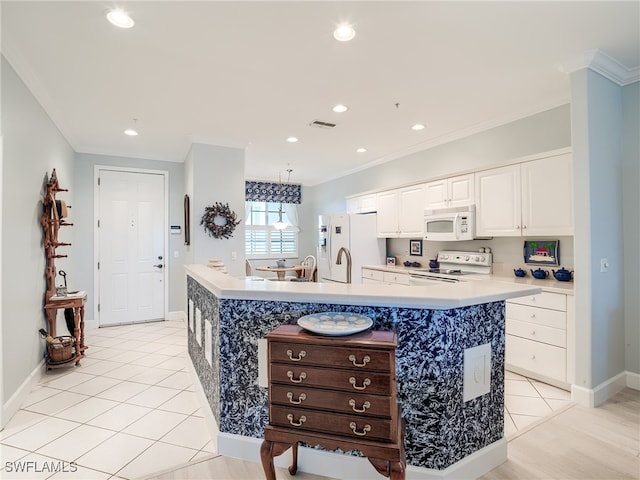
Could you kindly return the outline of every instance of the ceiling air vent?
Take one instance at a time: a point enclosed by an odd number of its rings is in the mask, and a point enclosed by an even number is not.
[[[330,129],[335,128],[336,124],[328,122],[326,122],[318,120],[315,120],[309,124],[310,126],[319,128]]]

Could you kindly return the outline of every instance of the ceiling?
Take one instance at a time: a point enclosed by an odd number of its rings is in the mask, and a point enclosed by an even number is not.
[[[181,162],[194,142],[245,149],[245,175],[248,179],[277,180],[280,173],[292,168],[291,180],[313,185],[471,133],[569,102],[569,76],[558,67],[581,56],[586,50],[599,49],[632,70],[640,65],[639,2],[484,2],[378,1],[374,2],[162,1],[127,2],[120,4],[137,22],[133,29],[118,29],[105,20],[107,3],[100,1],[55,2],[1,1],[2,51],[76,151]],[[337,42],[332,35],[334,27],[345,20],[354,24],[357,34],[351,42]],[[337,124],[332,130],[308,126],[315,120]],[[140,136],[126,137],[122,131],[135,123]],[[331,108],[341,102],[350,108],[343,114],[334,113]],[[419,121],[427,128],[415,132],[409,127]],[[300,138],[296,144],[285,141],[290,135]],[[358,146],[368,149],[366,153],[355,153]]]

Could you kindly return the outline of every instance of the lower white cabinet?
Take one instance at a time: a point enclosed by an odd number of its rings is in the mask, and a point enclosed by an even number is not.
[[[565,388],[573,381],[573,350],[572,345],[573,325],[573,296],[557,293],[543,292],[537,295],[511,299],[506,301],[506,367],[518,373]]]
[[[408,273],[386,271],[363,268],[362,271],[362,284],[392,284],[409,285],[409,277]]]

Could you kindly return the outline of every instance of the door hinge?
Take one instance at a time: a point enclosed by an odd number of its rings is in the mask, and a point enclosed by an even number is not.
[[[98,186],[100,186],[101,182],[100,184],[101,180],[100,177],[98,177],[97,182]]]
[[[100,221],[98,218],[97,223],[97,227],[100,228]]]
[[[100,262],[97,262],[97,268],[99,271],[100,267]]]
[[[97,307],[98,312],[100,312],[100,304],[98,304]]]

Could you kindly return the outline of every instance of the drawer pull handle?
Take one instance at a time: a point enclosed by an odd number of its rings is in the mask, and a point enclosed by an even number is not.
[[[293,371],[289,371],[291,370],[287,371],[287,377],[289,378],[291,382],[296,383],[300,383],[306,378],[306,374],[305,372],[301,372],[298,379],[296,379],[295,380]]]
[[[297,357],[293,357],[293,351],[291,350],[287,350],[287,354],[289,359],[293,361],[301,361],[306,355],[306,351],[302,350],[300,352]]]
[[[349,400],[349,405],[351,406],[353,411],[357,413],[364,413],[371,405],[369,401],[365,401],[363,404],[361,409],[356,408],[356,402],[353,398]]]
[[[298,396],[300,397],[296,400],[293,400],[293,393],[291,392],[287,392],[287,395],[286,395],[289,400],[290,403],[293,404],[299,404],[306,399],[306,394],[304,393],[302,393]]]
[[[302,415],[302,417],[301,415],[298,423],[294,422],[294,416],[293,414],[289,414],[288,413],[287,418],[292,426],[302,426],[305,421],[306,423],[306,416]]]
[[[359,367],[363,367],[367,365],[367,363],[369,363],[371,359],[369,355],[364,355],[362,363],[357,363],[355,355],[351,354],[348,358],[350,362],[351,361],[354,366]]]
[[[361,432],[357,431],[357,426],[355,422],[350,422],[350,427],[352,431],[355,435],[361,436],[365,436],[370,430],[371,432],[371,427],[369,424],[365,424]]]
[[[361,387],[356,385],[357,381],[355,377],[351,377],[349,378],[349,382],[353,387],[354,389],[359,390],[364,390],[371,384],[371,380],[369,378],[365,378],[363,381],[363,385]]]

